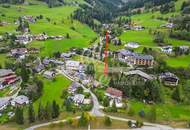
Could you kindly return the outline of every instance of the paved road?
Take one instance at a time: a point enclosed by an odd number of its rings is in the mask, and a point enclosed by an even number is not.
[[[68,120],[63,119],[65,120],[53,121],[41,124],[35,125],[31,127],[24,129],[27,130],[35,130],[37,128],[50,125],[53,124],[61,123],[62,122],[66,122]],[[76,117],[72,119],[79,119],[81,117],[79,116]]]

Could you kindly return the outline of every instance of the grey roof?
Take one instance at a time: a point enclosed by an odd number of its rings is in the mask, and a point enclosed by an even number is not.
[[[12,70],[8,69],[0,69],[0,77],[10,74],[10,73],[14,73]]]
[[[51,71],[46,71],[45,70],[44,75],[51,76],[52,76],[56,73],[55,72]]]
[[[81,87],[80,86],[80,84],[76,82],[73,82],[70,87],[75,88]]]
[[[11,98],[9,97],[2,97],[4,98],[0,98],[0,108],[5,105],[8,104]]]
[[[126,75],[139,75],[145,78],[145,79],[152,80],[154,79],[154,77],[150,75],[149,75],[146,73],[142,71],[138,70],[131,70],[133,71],[125,72],[123,73]]]
[[[160,76],[160,78],[174,78],[178,80],[180,79],[174,74],[170,72],[164,72],[166,73],[161,73]]]
[[[39,72],[43,70],[45,68],[43,64],[38,64],[40,65],[35,66],[34,70],[37,72]]]
[[[70,53],[63,53],[62,52],[61,57],[68,58],[69,58],[73,55]]]
[[[21,95],[16,97],[10,102],[14,102],[20,104],[28,103],[29,101],[28,97],[24,96],[25,95]]]
[[[128,50],[123,49],[117,52],[119,52],[119,53],[125,56],[132,56],[138,59],[152,60],[154,59],[153,56],[149,55],[146,55],[132,52]]]
[[[132,52],[128,50],[122,49],[123,50],[119,50],[118,52],[123,55],[133,55],[133,52]]]
[[[150,55],[146,55],[134,53],[134,57],[137,59],[142,59],[149,60],[153,60],[154,59],[153,56]]]

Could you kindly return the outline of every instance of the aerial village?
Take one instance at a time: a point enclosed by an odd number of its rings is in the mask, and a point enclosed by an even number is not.
[[[30,29],[29,24],[35,24],[38,19],[43,19],[41,15],[36,17],[28,15],[20,17],[13,23],[18,27],[15,34],[10,33],[0,36],[0,41],[5,41],[10,40],[12,46],[1,46],[0,51],[6,54],[7,58],[11,59],[12,63],[8,63],[0,69],[0,90],[2,93],[0,100],[0,117],[7,116],[9,121],[14,118],[17,108],[23,108],[35,102],[43,93],[41,79],[45,79],[51,82],[55,82],[57,76],[63,76],[70,80],[71,82],[67,89],[63,90],[62,98],[64,99],[64,104],[66,111],[75,113],[77,111],[90,111],[91,114],[95,116],[102,116],[106,113],[115,113],[124,111],[130,109],[130,105],[128,105],[128,100],[134,98],[146,105],[153,105],[162,101],[160,86],[162,86],[178,90],[177,88],[183,79],[176,72],[164,67],[164,63],[157,61],[159,60],[152,49],[144,47],[143,54],[135,50],[142,46],[141,43],[135,41],[131,41],[127,43],[119,39],[113,30],[115,29],[116,23],[104,24],[101,25],[103,30],[109,33],[108,39],[110,44],[114,46],[124,46],[116,51],[108,50],[108,57],[104,53],[106,41],[106,37],[105,32],[98,37],[94,44],[87,48],[72,48],[65,52],[55,52],[53,56],[40,57],[39,53],[41,48],[33,47],[29,46],[32,41],[43,41],[50,40],[55,41],[70,38],[69,34],[53,36],[45,32],[41,32],[40,34],[32,34]],[[160,53],[172,56],[177,53],[184,54],[189,54],[190,50],[189,46],[183,45],[174,48],[172,45],[161,45],[156,48]],[[128,23],[122,23],[122,32],[133,31],[143,31],[146,27],[139,25]],[[96,68],[101,64],[104,66],[105,57],[109,59],[108,66],[108,75],[104,75],[104,67],[100,68]],[[100,72],[104,77],[108,77],[109,80],[107,84],[101,81],[101,77],[95,76]],[[169,22],[159,27],[172,29],[175,25],[175,24]],[[139,111],[139,115],[143,118],[145,116],[145,112],[142,107],[142,111]],[[9,24],[3,21],[0,24],[2,26]],[[85,58],[88,61],[93,61],[97,64],[86,62]],[[137,125],[133,124],[132,127],[137,128]],[[133,112],[130,112],[131,116],[133,116]],[[57,104],[56,100],[53,104]],[[59,117],[59,114],[54,117]],[[177,100],[175,96],[173,98]]]

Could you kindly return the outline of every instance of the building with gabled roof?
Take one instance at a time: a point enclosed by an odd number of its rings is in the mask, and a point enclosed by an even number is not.
[[[133,71],[124,72],[124,73],[126,76],[137,75],[141,77],[145,80],[152,80],[156,78],[157,77],[155,77],[144,72],[140,70],[131,70]]]
[[[161,73],[159,77],[160,81],[162,81],[165,85],[170,86],[177,86],[179,82],[179,78],[174,74],[170,72],[164,72],[166,73]]]
[[[106,90],[106,95],[113,98],[122,98],[123,94],[123,92],[119,90],[114,88],[108,87]]]
[[[8,69],[0,69],[0,89],[4,89],[7,85],[10,85],[15,83],[20,80],[20,77],[17,77],[17,76],[12,70]]]
[[[133,52],[128,50],[123,49],[117,52],[118,58],[121,62],[125,62],[131,65],[137,65],[152,66],[154,63],[154,57],[150,55],[147,55],[136,53]]]

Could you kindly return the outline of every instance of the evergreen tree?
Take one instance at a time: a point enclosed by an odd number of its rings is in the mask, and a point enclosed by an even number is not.
[[[117,112],[117,109],[115,100],[113,100],[112,107],[112,112]]]
[[[39,121],[44,120],[44,109],[42,105],[40,104],[42,103],[39,103],[38,112],[38,120],[41,120]]]
[[[113,78],[111,78],[109,84],[110,87],[115,87],[114,81]]]
[[[104,107],[108,107],[109,105],[109,98],[107,97],[106,96],[103,100],[103,105]]]
[[[24,124],[24,122],[23,109],[18,107],[16,109],[15,115],[16,123],[20,124]]]
[[[52,109],[51,104],[50,105],[48,101],[45,108],[45,118],[46,120],[50,120],[51,118]]]
[[[57,102],[54,100],[52,104],[52,118],[57,118],[59,115],[59,105],[55,103]]]
[[[174,91],[172,95],[172,99],[178,102],[182,101],[181,100],[180,90],[178,86]]]
[[[35,120],[35,113],[32,103],[30,103],[28,110],[28,117],[29,123],[33,123]]]

